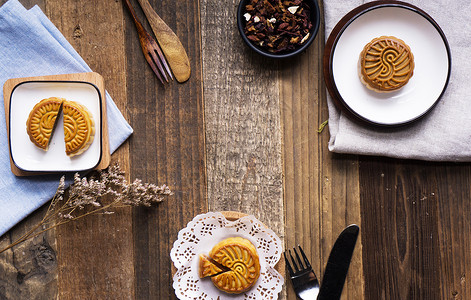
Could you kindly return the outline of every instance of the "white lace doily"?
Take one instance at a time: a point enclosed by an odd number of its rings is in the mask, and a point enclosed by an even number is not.
[[[280,238],[270,229],[265,226],[253,216],[249,215],[233,221],[227,220],[221,212],[211,212],[196,216],[184,229],[179,232],[177,241],[175,241],[170,254],[177,271],[173,278],[173,286],[179,299],[223,300],[244,299],[248,300],[265,299],[277,299],[285,279],[274,269],[282,254],[282,246]],[[214,245],[225,238],[237,236],[244,237],[252,242],[257,249],[260,260],[261,271],[259,279],[249,291],[236,295],[228,294],[217,289],[209,278],[200,279],[198,273],[199,253],[208,254]]]

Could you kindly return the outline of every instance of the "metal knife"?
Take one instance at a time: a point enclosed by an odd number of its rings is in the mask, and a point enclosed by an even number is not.
[[[357,239],[359,232],[359,228],[357,225],[353,224],[344,229],[340,234],[333,247],[329,256],[322,280],[319,294],[317,300],[335,300],[340,299],[350,263]]]

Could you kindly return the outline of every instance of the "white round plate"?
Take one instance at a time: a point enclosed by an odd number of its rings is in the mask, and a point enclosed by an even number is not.
[[[354,114],[367,122],[387,126],[394,126],[408,123],[419,118],[431,110],[440,98],[447,85],[451,67],[451,57],[449,47],[444,34],[432,18],[422,11],[411,6],[393,4],[389,5],[383,3],[377,6],[370,7],[356,15],[345,24],[343,31],[339,32],[336,43],[333,47],[331,57],[331,74],[342,103]],[[378,93],[370,90],[360,81],[358,68],[359,56],[365,45],[375,38],[382,36],[394,36],[402,40],[410,47],[413,54],[415,63],[414,74],[408,83],[398,91],[386,93]]]

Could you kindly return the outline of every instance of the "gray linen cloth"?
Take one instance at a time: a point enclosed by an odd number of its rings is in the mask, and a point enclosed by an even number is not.
[[[471,62],[469,55],[471,51],[471,46],[469,42],[471,35],[471,2],[465,1],[450,1],[442,0],[436,1],[414,0],[406,2],[416,6],[428,13],[438,24],[446,35],[451,50],[452,62],[451,77],[446,91],[437,106],[425,117],[407,126],[388,130],[380,128],[365,126],[351,120],[334,106],[332,99],[328,95],[329,123],[330,138],[329,145],[329,150],[334,152],[367,155],[385,156],[389,157],[433,161],[471,161],[471,98],[471,86],[470,82]],[[325,0],[324,4],[326,40],[330,34],[333,28],[342,17],[354,8],[370,1],[361,1]]]

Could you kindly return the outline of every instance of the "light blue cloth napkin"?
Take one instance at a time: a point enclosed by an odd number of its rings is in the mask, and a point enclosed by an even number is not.
[[[88,72],[92,71],[59,31],[37,6],[27,10],[16,0],[10,0],[0,8],[0,88],[10,78]],[[59,178],[63,174],[43,176],[17,177],[11,172],[4,106],[0,104],[0,236],[6,232],[28,215],[51,199],[58,186]],[[133,130],[126,121],[107,92],[106,97],[110,146],[112,153],[132,134]],[[1,95],[0,99],[3,99],[3,90]]]

